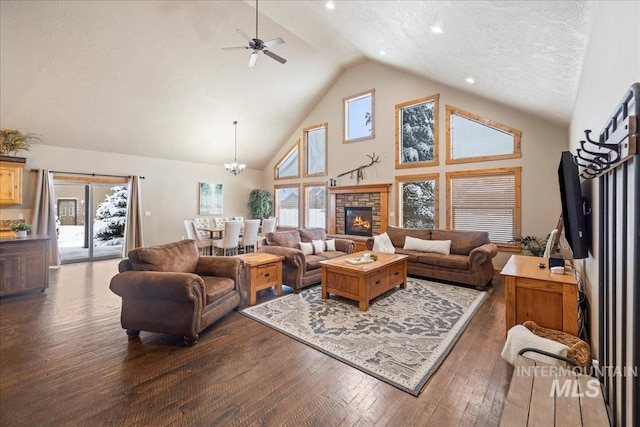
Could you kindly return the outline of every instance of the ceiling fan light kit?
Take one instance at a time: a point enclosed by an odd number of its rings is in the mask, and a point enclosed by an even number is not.
[[[245,164],[238,164],[237,159],[237,121],[232,122],[234,126],[235,140],[235,147],[234,162],[229,164],[224,164],[226,170],[231,173],[235,175],[241,174],[245,170],[246,166]]]
[[[256,0],[256,34],[255,38],[251,38],[242,29],[235,29],[248,42],[248,46],[232,47],[221,48],[224,50],[252,50],[249,60],[248,66],[251,67],[255,66],[259,52],[261,52],[284,65],[287,61],[287,60],[272,52],[266,49],[268,48],[285,43],[283,39],[279,37],[265,41],[262,41],[258,36],[258,1]]]

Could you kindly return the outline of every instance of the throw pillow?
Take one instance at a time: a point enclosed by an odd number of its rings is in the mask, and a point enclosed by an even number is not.
[[[335,243],[335,239],[330,239],[325,241],[326,247],[325,246],[326,251],[336,251]]]
[[[451,240],[427,240],[415,238],[408,236],[406,236],[404,248],[406,250],[414,250],[424,252],[428,252],[437,253],[445,255],[449,255],[451,246]]]
[[[312,244],[314,248],[314,252],[315,254],[324,253],[325,243],[323,240],[312,240]]]
[[[374,237],[374,244],[372,249],[374,252],[385,253],[395,253],[395,249],[390,238],[386,232],[382,234]]]
[[[300,250],[302,251],[305,256],[308,255],[310,255],[314,253],[314,246],[310,243],[300,242],[299,245]]]

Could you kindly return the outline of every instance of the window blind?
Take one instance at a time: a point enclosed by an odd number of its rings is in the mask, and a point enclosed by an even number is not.
[[[456,230],[477,231],[485,231],[489,233],[490,240],[494,243],[501,243],[506,244],[513,243],[515,226],[516,194],[514,172],[505,174],[483,175],[469,175],[457,177],[451,177],[450,185],[451,191],[451,207],[450,212],[452,229]]]

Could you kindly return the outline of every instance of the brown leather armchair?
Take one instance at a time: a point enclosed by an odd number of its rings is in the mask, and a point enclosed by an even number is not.
[[[122,298],[121,324],[129,336],[138,336],[141,330],[183,336],[186,345],[196,344],[201,331],[238,306],[241,300],[241,260],[233,257],[201,256],[193,239],[158,246],[135,249],[129,252],[128,258],[120,262],[118,274],[111,279],[110,289]]]

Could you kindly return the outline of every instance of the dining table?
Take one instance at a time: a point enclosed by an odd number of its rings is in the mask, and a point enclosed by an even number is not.
[[[211,239],[222,239],[224,235],[224,227],[217,227],[198,227],[198,230],[208,232]],[[256,249],[258,248],[266,242],[266,237],[259,235],[256,238]],[[242,237],[243,229],[241,229],[240,233],[240,237]]]

